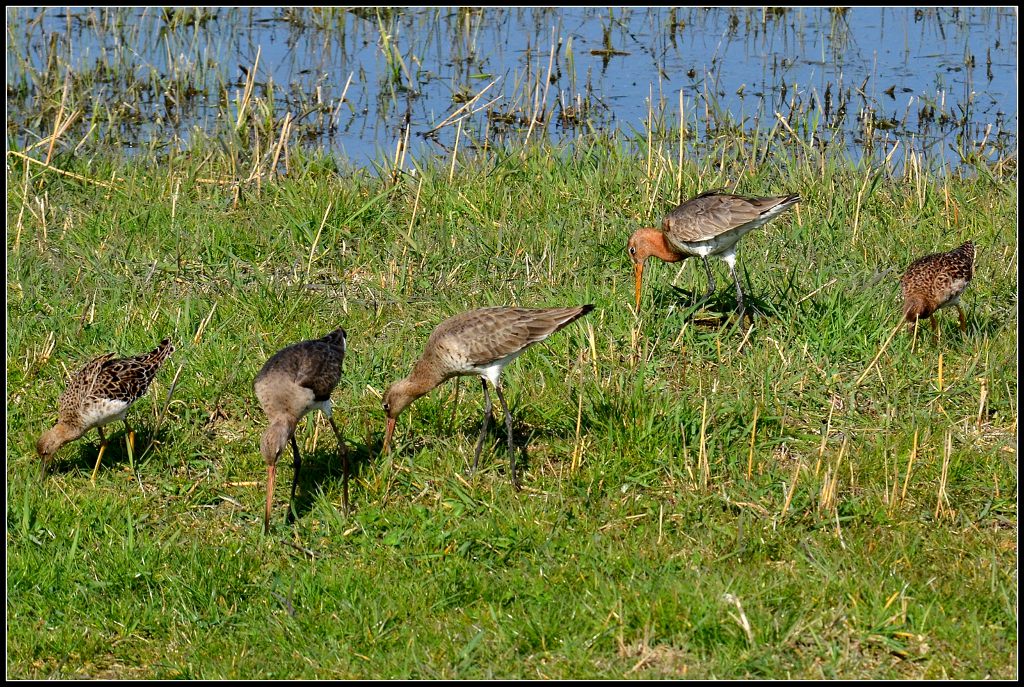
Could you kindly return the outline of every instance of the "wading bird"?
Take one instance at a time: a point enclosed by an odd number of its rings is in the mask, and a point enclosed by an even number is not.
[[[970,240],[951,251],[926,255],[911,263],[901,279],[901,289],[904,301],[903,312],[909,329],[913,329],[919,319],[931,318],[934,334],[938,336],[938,326],[933,314],[942,307],[955,306],[958,312],[961,331],[966,331],[966,316],[959,303],[960,296],[973,278],[974,245]]]
[[[134,434],[126,419],[127,410],[139,398],[144,395],[161,366],[174,349],[169,339],[164,339],[153,351],[133,357],[117,358],[111,353],[95,358],[70,379],[58,402],[58,423],[39,438],[36,449],[41,459],[41,476],[45,477],[52,456],[61,446],[80,437],[93,428],[97,428],[101,443],[91,479],[94,483],[97,471],[108,442],[103,431],[103,426],[115,421],[124,421],[126,430],[127,440],[134,451]]]
[[[480,376],[485,402],[483,423],[476,447],[473,470],[477,468],[483,443],[492,415],[492,405],[488,389],[488,381],[493,385],[504,412],[510,458],[512,484],[517,490],[521,487],[517,476],[512,433],[512,418],[503,394],[500,376],[503,368],[533,344],[542,341],[593,309],[593,304],[574,307],[533,309],[510,307],[491,307],[473,310],[452,317],[440,323],[431,334],[422,353],[409,376],[392,384],[384,395],[383,408],[387,416],[387,425],[383,451],[387,452],[398,415],[410,404],[448,379],[461,375]]]
[[[341,327],[319,339],[303,341],[282,349],[269,358],[254,380],[255,393],[270,423],[261,438],[260,450],[267,467],[267,486],[264,519],[264,531],[268,534],[274,488],[277,462],[286,444],[291,442],[294,469],[289,506],[291,512],[301,465],[301,458],[294,434],[299,420],[312,410],[320,409],[327,418],[336,436],[343,469],[343,506],[347,515],[349,506],[347,448],[332,415],[331,393],[339,382],[346,346],[346,333]]]
[[[744,311],[743,294],[735,267],[737,242],[749,231],[764,224],[801,199],[798,195],[771,197],[746,197],[712,191],[701,194],[679,205],[664,218],[661,229],[647,227],[639,229],[632,234],[628,242],[628,253],[634,265],[636,306],[639,311],[643,269],[647,258],[653,256],[667,262],[678,262],[692,256],[699,256],[703,260],[709,284],[704,300],[715,293],[715,282],[708,260],[708,255],[716,255],[726,262],[735,282],[739,314],[741,319]]]

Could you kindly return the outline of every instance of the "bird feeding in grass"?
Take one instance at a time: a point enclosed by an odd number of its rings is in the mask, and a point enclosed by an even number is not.
[[[483,423],[475,451],[473,470],[477,468],[483,443],[492,415],[492,405],[488,389],[488,381],[493,386],[503,409],[508,437],[511,479],[517,491],[521,486],[517,475],[512,432],[512,418],[504,397],[500,376],[503,369],[530,346],[544,340],[594,308],[590,304],[573,307],[532,309],[513,307],[488,307],[465,312],[441,322],[430,335],[423,352],[408,376],[392,384],[384,394],[383,409],[388,417],[383,452],[387,453],[394,430],[396,420],[400,413],[414,401],[450,378],[458,376],[480,376],[485,402]]]
[[[134,433],[126,419],[127,411],[133,403],[145,394],[161,366],[174,349],[169,339],[164,339],[153,351],[133,357],[118,358],[112,353],[105,354],[92,360],[70,379],[58,402],[58,422],[38,439],[36,449],[41,461],[41,476],[45,477],[52,457],[63,445],[80,437],[93,428],[97,428],[101,443],[90,481],[94,481],[108,442],[102,428],[111,422],[124,421],[129,448],[134,451]]]
[[[709,285],[703,299],[711,298],[715,291],[715,282],[708,259],[710,255],[718,256],[727,263],[735,283],[739,317],[744,314],[744,300],[739,278],[735,268],[737,243],[749,231],[764,224],[801,199],[797,194],[774,197],[748,197],[712,191],[697,196],[677,206],[663,220],[661,229],[653,227],[640,228],[630,236],[627,247],[635,272],[635,303],[639,311],[643,270],[647,257],[656,257],[666,262],[678,262],[692,256],[702,257]]]
[[[971,240],[950,251],[926,255],[916,260],[909,265],[900,281],[903,300],[903,314],[909,328],[913,329],[920,319],[931,318],[934,334],[938,336],[938,327],[934,313],[941,308],[952,306],[957,309],[961,331],[966,331],[966,316],[959,303],[960,297],[972,279],[975,248]]]
[[[264,532],[268,534],[277,462],[286,444],[291,443],[294,469],[289,506],[291,512],[301,465],[300,453],[294,436],[297,424],[310,411],[318,409],[326,416],[336,436],[343,469],[343,506],[347,515],[349,509],[347,449],[341,433],[333,419],[331,393],[339,382],[346,346],[346,333],[341,327],[319,339],[303,341],[283,348],[269,358],[254,380],[254,391],[269,421],[260,443],[261,454],[267,466],[267,487],[264,520]]]

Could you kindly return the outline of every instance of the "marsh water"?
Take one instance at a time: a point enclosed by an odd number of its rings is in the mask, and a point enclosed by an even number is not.
[[[356,8],[7,8],[7,66],[8,148],[27,149],[51,134],[59,115],[76,114],[62,138],[74,151],[110,145],[134,151],[186,148],[198,136],[244,135],[245,117],[260,119],[272,133],[288,118],[290,141],[317,146],[358,166],[397,157],[399,149],[420,156],[547,138],[564,143],[614,133],[643,136],[684,124],[695,145],[724,131],[765,131],[783,125],[809,140],[830,139],[854,156],[888,154],[898,141],[943,165],[1002,156],[1017,146],[1017,16],[1015,8],[741,8]]]

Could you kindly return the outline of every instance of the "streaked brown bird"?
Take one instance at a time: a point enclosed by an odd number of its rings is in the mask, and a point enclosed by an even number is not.
[[[97,472],[108,443],[102,427],[114,421],[124,421],[129,446],[134,450],[134,433],[126,419],[127,410],[138,399],[145,394],[161,366],[174,349],[169,339],[164,339],[153,351],[133,357],[117,358],[112,352],[95,358],[70,379],[58,402],[58,423],[39,438],[36,449],[41,459],[41,476],[45,477],[51,458],[63,445],[80,437],[93,428],[97,428],[101,443],[91,479],[94,483]]]
[[[297,424],[310,411],[318,409],[326,416],[336,436],[343,469],[343,506],[347,515],[349,509],[347,448],[341,433],[333,419],[331,394],[340,380],[346,345],[346,331],[339,328],[319,339],[303,341],[283,348],[269,358],[254,380],[255,393],[270,423],[261,438],[260,450],[267,467],[267,486],[264,519],[264,531],[268,534],[276,474],[276,464],[286,444],[290,442],[293,454],[293,478],[288,512],[291,513],[301,466],[301,456],[294,436]]]
[[[919,319],[931,318],[934,334],[938,336],[938,326],[933,314],[942,307],[955,306],[958,312],[961,331],[966,331],[966,316],[958,301],[973,277],[973,267],[975,248],[971,240],[950,251],[926,255],[916,260],[910,264],[900,281],[903,298],[903,313],[909,329],[913,329]]]
[[[636,308],[640,306],[643,268],[648,257],[654,256],[666,262],[679,262],[691,256],[699,256],[703,260],[709,283],[704,299],[710,298],[716,290],[715,282],[708,259],[708,255],[716,255],[726,262],[735,282],[740,318],[744,311],[743,295],[735,264],[736,243],[749,231],[764,224],[790,206],[800,201],[799,195],[772,197],[748,197],[712,191],[703,193],[679,205],[664,218],[661,229],[647,227],[639,229],[632,234],[628,242],[628,253],[634,265]]]
[[[513,487],[520,489],[516,468],[512,431],[512,418],[503,394],[500,376],[503,368],[532,345],[543,340],[592,310],[594,306],[589,304],[575,307],[531,309],[512,307],[491,307],[473,310],[452,317],[440,323],[429,337],[424,350],[409,376],[392,384],[384,395],[383,408],[388,418],[383,452],[387,452],[398,415],[411,403],[450,378],[462,375],[480,376],[485,402],[483,423],[475,451],[473,470],[477,469],[483,443],[492,417],[492,405],[488,389],[488,380],[494,387],[505,416]]]

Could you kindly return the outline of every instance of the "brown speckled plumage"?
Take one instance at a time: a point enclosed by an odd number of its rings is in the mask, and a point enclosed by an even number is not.
[[[966,317],[959,303],[960,296],[973,277],[973,267],[975,248],[971,240],[948,252],[930,254],[916,260],[908,267],[901,279],[901,290],[904,302],[903,313],[909,327],[913,328],[917,320],[931,317],[933,328],[937,334],[938,327],[933,314],[940,308],[951,306],[957,307],[961,330],[966,330]]]
[[[593,309],[593,304],[573,307],[532,309],[511,307],[488,307],[465,312],[441,322],[431,334],[422,353],[409,376],[391,385],[384,395],[383,408],[388,418],[383,451],[388,449],[397,417],[408,405],[446,380],[459,375],[473,375],[481,378],[485,399],[484,421],[476,449],[473,468],[477,467],[483,442],[491,416],[491,403],[486,381],[493,385],[504,410],[508,438],[513,486],[519,488],[513,449],[511,417],[503,395],[500,375],[503,368],[533,344],[542,341]]]
[[[301,459],[294,435],[299,420],[313,409],[320,409],[327,418],[337,438],[343,466],[343,508],[348,512],[348,476],[347,451],[342,436],[333,419],[330,395],[340,380],[346,345],[346,333],[341,327],[319,339],[309,340],[285,347],[269,358],[254,380],[254,391],[270,423],[261,438],[261,453],[267,466],[268,474],[264,529],[268,533],[277,461],[286,444],[290,442],[293,450],[294,468],[290,505],[294,499],[301,463]]]
[[[643,268],[648,257],[656,257],[667,262],[677,262],[692,256],[702,257],[710,286],[703,298],[709,298],[715,291],[714,279],[707,257],[714,254],[726,262],[734,279],[737,292],[737,308],[741,315],[744,311],[743,296],[735,266],[736,243],[749,231],[764,224],[801,199],[797,194],[774,197],[748,197],[712,191],[699,195],[680,204],[665,216],[661,229],[649,227],[639,229],[631,235],[627,248],[635,269],[635,286],[636,306],[639,310]]]
[[[95,358],[70,379],[58,402],[58,423],[41,436],[37,444],[37,451],[42,460],[42,472],[44,476],[51,457],[61,446],[82,436],[91,429],[96,428],[100,435],[101,447],[93,473],[94,478],[107,443],[102,426],[118,420],[124,421],[128,408],[146,392],[161,366],[174,349],[169,339],[164,339],[153,351],[133,357],[119,358],[110,353]],[[132,431],[125,421],[130,441]]]

